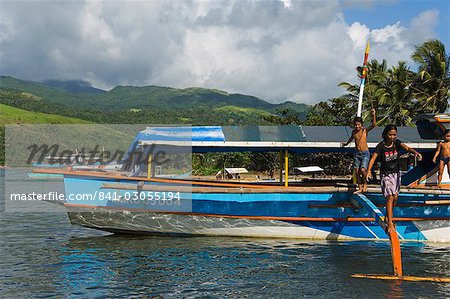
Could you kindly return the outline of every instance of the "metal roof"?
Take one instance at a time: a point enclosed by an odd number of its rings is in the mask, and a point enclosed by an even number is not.
[[[347,141],[353,128],[342,126],[302,126],[290,125],[288,126],[215,126],[193,127],[149,127],[137,134],[130,150],[133,150],[140,146],[155,145],[159,147],[186,147],[191,148],[193,152],[228,152],[251,151],[270,151],[287,150],[297,152],[321,152],[325,151],[344,152],[353,152],[353,143],[342,149],[341,142]],[[398,138],[413,148],[421,150],[435,150],[437,141],[421,139],[416,127],[398,127]],[[381,139],[382,127],[378,127],[369,132],[368,141],[369,148],[374,148]]]

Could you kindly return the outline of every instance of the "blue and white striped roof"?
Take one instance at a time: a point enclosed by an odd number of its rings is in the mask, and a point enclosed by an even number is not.
[[[325,127],[315,126],[304,126],[291,125],[287,126],[222,126],[170,127],[148,127],[137,134],[129,150],[133,151],[140,147],[152,145],[165,146],[189,147],[194,152],[228,152],[251,151],[276,151],[285,149],[298,152],[319,152],[323,151],[346,152],[354,151],[352,145],[342,149],[341,142],[347,141],[352,131],[351,127],[337,126],[329,126]],[[422,140],[415,127],[399,127],[398,138],[413,148],[425,150],[436,149],[436,141]],[[368,140],[369,148],[374,148],[381,139],[382,128],[377,127],[369,133]]]
[[[169,141],[173,142],[180,141],[190,141],[188,142],[197,141],[225,141],[225,137],[221,126],[205,126],[203,127],[148,127],[144,130],[139,132],[137,138],[142,141]]]

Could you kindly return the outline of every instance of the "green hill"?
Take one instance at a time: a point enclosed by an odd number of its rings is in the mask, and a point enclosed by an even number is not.
[[[107,109],[119,109],[138,108],[181,108],[186,109],[198,107],[215,107],[232,106],[271,110],[276,106],[267,102],[252,96],[237,94],[229,94],[220,90],[199,88],[192,88],[180,89],[156,86],[136,87],[126,86],[128,87],[119,86],[106,93],[101,94],[97,97]]]
[[[75,94],[80,93],[101,93],[106,92],[100,89],[92,87],[92,85],[88,82],[80,80],[47,80],[40,82],[41,83],[50,87],[51,87],[68,92]]]
[[[301,118],[305,117],[309,107],[308,105],[290,102],[286,102],[281,104],[272,104],[253,96],[238,94],[231,94],[217,89],[191,88],[180,89],[157,86],[146,86],[142,87],[126,86],[118,86],[109,91],[100,93],[72,93],[48,86],[44,84],[33,82],[20,80],[9,76],[0,76],[0,90],[12,90],[23,93],[27,93],[39,98],[48,103],[54,103],[84,109],[93,109],[103,111],[120,111],[132,109],[166,109],[171,110],[178,109],[182,110],[202,108],[208,109],[229,106],[262,110],[273,113],[278,109],[288,108],[298,113]]]
[[[79,119],[72,118],[51,114],[35,112],[28,111],[12,107],[0,103],[0,124],[15,124],[19,123],[38,124],[86,124],[91,122]]]

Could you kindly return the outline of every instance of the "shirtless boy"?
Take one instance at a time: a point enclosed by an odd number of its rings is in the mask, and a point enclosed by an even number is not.
[[[436,163],[439,156],[439,165],[438,184],[438,188],[440,188],[445,165],[447,165],[447,169],[450,177],[450,129],[447,129],[444,134],[444,141],[438,143],[437,149],[432,162]]]
[[[363,126],[363,121],[361,117],[356,117],[353,122],[354,128],[350,137],[348,141],[342,144],[343,147],[347,146],[353,140],[355,140],[355,144],[356,152],[354,159],[354,168],[356,171],[356,176],[358,185],[358,189],[355,193],[363,192],[367,192],[367,171],[368,165],[370,158],[370,154],[369,149],[367,143],[367,136],[369,131],[376,127],[376,114],[375,109],[371,109],[372,119],[372,123],[369,127],[365,128]]]

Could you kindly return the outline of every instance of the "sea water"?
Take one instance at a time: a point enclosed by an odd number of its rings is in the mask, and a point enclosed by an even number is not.
[[[375,273],[388,274],[392,272],[389,243],[368,241],[342,242],[276,239],[203,237],[168,237],[115,235],[71,225],[61,206],[40,201],[36,204],[51,206],[47,212],[14,211],[2,210],[0,224],[0,298],[32,298],[49,297],[94,298],[117,297],[144,298],[301,298],[450,298],[450,284],[423,282],[398,282],[350,278],[353,273]],[[450,277],[450,244],[404,243],[402,247],[404,271],[408,275]],[[0,171],[0,188],[4,188],[4,171]],[[2,189],[1,202],[5,201]]]

